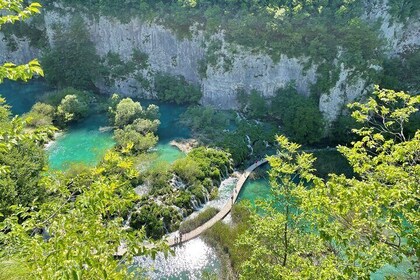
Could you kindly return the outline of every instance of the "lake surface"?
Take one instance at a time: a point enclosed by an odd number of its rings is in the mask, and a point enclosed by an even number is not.
[[[106,114],[94,114],[78,123],[72,125],[48,147],[48,152],[50,168],[57,170],[64,170],[73,164],[84,164],[90,166],[95,166],[102,158],[106,152],[116,144],[112,137],[112,131],[100,131],[100,127],[109,126]],[[186,155],[182,152],[168,143],[173,140],[179,138],[186,138],[190,137],[191,133],[188,127],[182,125],[179,121],[180,115],[186,111],[187,107],[179,105],[152,101],[148,100],[138,100],[144,108],[151,104],[155,104],[159,106],[161,124],[158,130],[159,141],[155,149],[156,153],[155,161],[158,162],[162,161],[170,163]],[[12,113],[20,115],[28,112],[44,93],[53,90],[45,84],[42,80],[34,80],[27,83],[5,81],[0,87],[0,95],[6,98],[7,103],[11,106]]]

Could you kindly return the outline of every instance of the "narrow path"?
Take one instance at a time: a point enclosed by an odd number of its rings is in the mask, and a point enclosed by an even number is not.
[[[174,246],[182,243],[188,241],[197,237],[205,231],[210,228],[217,222],[221,220],[228,215],[231,210],[233,205],[237,199],[241,190],[252,171],[253,171],[257,168],[268,161],[265,159],[261,159],[263,160],[258,161],[252,165],[247,168],[244,172],[239,178],[233,191],[231,198],[231,200],[227,202],[223,208],[211,219],[204,224],[193,230],[189,232],[182,235],[182,239],[180,239],[180,236],[171,236],[166,239],[169,245],[170,246]]]

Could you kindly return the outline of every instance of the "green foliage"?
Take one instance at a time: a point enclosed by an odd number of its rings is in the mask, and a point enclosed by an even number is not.
[[[388,4],[390,8],[389,11],[397,20],[397,21],[404,22],[411,17],[414,17],[418,15],[420,10],[420,4],[418,1],[414,0],[407,0],[403,1],[395,0],[389,0]]]
[[[151,132],[144,134],[137,132],[132,126],[128,126],[123,129],[119,129],[115,130],[114,136],[117,143],[120,148],[124,151],[131,151],[135,153],[145,152],[156,145],[158,141],[158,137]]]
[[[37,102],[38,103],[34,104],[30,112],[24,115],[24,117],[28,125],[35,128],[52,125],[55,118],[55,108],[52,106],[48,104]]]
[[[140,117],[143,113],[143,109],[140,103],[139,102],[135,102],[130,98],[126,98],[122,100],[121,100],[116,107],[115,114],[115,125],[119,127],[123,127],[131,123],[136,119]]]
[[[181,117],[182,122],[187,125],[191,128],[196,131],[198,130],[202,133],[210,133],[215,130],[222,130],[227,127],[232,120],[232,116],[228,113],[222,111],[218,111],[211,107],[191,106],[187,110]]]
[[[108,52],[108,54],[104,57],[103,62],[102,74],[105,78],[105,81],[109,87],[114,84],[116,80],[123,80],[128,78],[131,74],[135,73],[140,70],[145,69],[149,66],[148,61],[148,55],[145,53],[137,49],[133,49],[133,53],[127,62],[123,60],[118,53]]]
[[[136,197],[129,183],[119,174],[106,172],[101,168],[86,171],[73,178],[47,178],[45,182],[46,186],[52,195],[47,203],[40,206],[38,211],[32,212],[25,208],[19,207],[15,209],[17,214],[10,215],[0,225],[2,229],[0,236],[2,247],[2,253],[7,252],[7,255],[2,254],[2,261],[6,261],[11,257],[21,260],[25,263],[29,271],[30,278],[41,279],[67,278],[72,277],[94,279],[131,279],[135,276],[129,272],[127,265],[131,264],[133,255],[151,254],[156,252],[156,248],[146,248],[143,243],[144,235],[141,231],[127,231],[122,229],[122,219],[117,216],[128,207],[132,205]],[[122,244],[126,245],[126,250],[121,252],[124,262],[120,262],[114,255]],[[125,174],[133,172],[128,168],[124,168],[121,173]],[[20,217],[25,217],[25,223],[18,223]],[[121,163],[115,162],[120,167]]]
[[[23,38],[28,39],[30,46],[40,49],[45,48],[48,44],[48,40],[45,28],[40,27],[44,25],[43,18],[40,16],[36,16],[31,19],[30,24],[20,21],[16,22],[13,24],[6,24],[2,26],[1,30],[5,37],[5,39],[10,50],[11,51],[17,51],[17,45],[16,38],[20,39]]]
[[[49,50],[45,52],[41,60],[44,69],[46,73],[45,77],[49,83],[60,88],[71,87],[84,90],[89,90],[96,89],[94,82],[98,78],[99,72],[100,59],[96,52],[95,46],[91,40],[88,31],[82,18],[76,16],[71,22],[69,28],[65,29],[61,26],[57,26],[54,35],[54,43]]]
[[[42,144],[46,141],[53,130],[48,126],[43,128],[32,130],[28,130],[25,121],[18,117],[11,119],[9,109],[0,97],[0,191],[2,199],[0,203],[0,213],[7,216],[11,211],[10,207],[14,205],[19,205],[26,206],[35,205],[43,201],[46,191],[44,186],[40,183],[43,177],[47,164],[46,156]]]
[[[3,215],[11,213],[9,207],[13,205],[19,205],[28,206],[37,201],[43,201],[46,193],[45,187],[39,183],[44,175],[44,171],[47,165],[47,160],[44,150],[34,141],[27,140],[23,141],[19,141],[17,145],[12,146],[7,152],[0,153],[0,166],[6,166],[10,167],[9,172],[0,175],[0,191],[2,199],[0,205],[0,211]]]
[[[266,101],[260,92],[256,91],[257,90],[252,90],[248,98],[248,106],[246,109],[247,112],[251,118],[261,118],[265,116],[266,116],[268,107]]]
[[[186,220],[180,224],[179,232],[182,234],[187,233],[191,231],[204,224],[216,215],[219,211],[218,209],[211,207],[206,209],[195,217],[191,219]]]
[[[178,104],[191,103],[193,104],[198,103],[202,96],[202,93],[199,87],[194,85],[190,85],[183,76],[175,77],[169,75],[159,74],[155,76],[155,91],[159,99],[165,101],[174,102]]]
[[[380,78],[380,86],[386,88],[390,88],[396,90],[401,90],[416,93],[420,92],[420,71],[418,66],[420,63],[420,48],[413,48],[413,49],[403,54],[399,57],[391,58],[384,61],[383,67],[384,69]]]
[[[11,119],[9,107],[3,105],[4,99],[0,98],[0,190],[2,199],[0,205],[0,278],[12,279],[134,279],[135,275],[129,272],[128,267],[132,262],[135,255],[155,255],[158,249],[167,250],[167,246],[153,247],[145,247],[143,241],[145,237],[142,231],[128,231],[123,229],[121,214],[132,206],[137,197],[133,191],[132,184],[138,173],[132,168],[132,164],[112,152],[108,153],[99,168],[79,170],[68,177],[60,173],[54,175],[45,173],[46,158],[42,146],[53,130],[49,127],[27,128],[26,124],[19,116]],[[0,1],[0,10],[5,11],[5,15],[0,16],[0,26],[6,21],[15,21],[25,18],[38,11],[39,5],[35,3],[26,8],[21,7],[22,1]],[[16,66],[10,65],[0,66],[0,83],[4,78],[15,79],[29,79],[35,72],[42,73],[37,62],[30,66]],[[50,105],[38,103],[33,107],[32,114],[41,114],[46,118],[55,112]],[[78,100],[76,95],[67,95],[60,104],[58,110],[72,113],[74,100]],[[125,250],[120,250],[121,261],[114,257],[121,245],[125,245]]]
[[[188,154],[186,158],[180,159],[174,162],[173,167],[174,172],[189,184],[193,184],[197,182],[197,180],[202,181],[207,178],[220,183],[222,176],[227,176],[232,169],[230,158],[229,154],[223,151],[204,147],[200,147],[194,149]]]
[[[65,123],[66,123],[79,120],[87,116],[88,112],[88,105],[86,102],[80,101],[76,95],[66,95],[61,101],[57,108],[57,115],[60,120]]]
[[[250,226],[250,219],[251,211],[248,205],[241,203],[233,205],[231,213],[233,225],[229,225],[220,221],[215,224],[214,226],[209,229],[202,235],[205,239],[208,242],[212,245],[218,247],[223,252],[229,255],[230,264],[234,271],[235,272],[240,271],[240,265],[245,260],[248,255],[248,251],[244,250],[238,246],[235,246],[235,242],[239,235],[243,234]]]
[[[114,136],[120,149],[125,153],[134,152],[135,154],[147,151],[158,143],[158,138],[155,134],[161,122],[157,119],[159,116],[159,108],[155,105],[150,105],[145,111],[139,102],[135,102],[130,98],[126,98],[120,101],[119,100],[118,96],[114,95],[111,99],[111,103],[109,109],[111,116],[114,116],[114,123],[119,129],[115,129]]]
[[[364,126],[354,131],[361,138],[349,147],[340,146],[339,150],[346,158],[355,172],[355,176],[331,174],[325,181],[314,175],[313,166],[315,159],[312,155],[299,151],[300,145],[292,143],[282,136],[277,138],[280,149],[276,156],[268,157],[271,166],[270,180],[274,193],[274,200],[260,204],[265,211],[252,215],[251,229],[239,237],[237,243],[239,247],[244,246],[249,252],[241,267],[240,273],[242,279],[272,279],[286,278],[303,279],[368,278],[370,274],[386,264],[396,265],[405,260],[412,260],[413,271],[406,273],[415,278],[418,273],[417,269],[419,253],[418,234],[419,218],[417,213],[419,205],[417,197],[419,185],[419,157],[420,135],[418,130],[412,139],[407,139],[404,134],[404,126],[412,114],[418,111],[420,97],[390,90],[382,90],[376,87],[374,94],[364,103],[355,103],[350,106],[354,111],[352,116]]]
[[[0,10],[4,10],[7,13],[0,15],[0,27],[7,23],[16,23],[14,22],[25,20],[34,15],[40,13],[41,6],[38,2],[31,3],[26,6],[23,0],[9,0],[5,1],[0,1]]]
[[[270,113],[273,118],[280,120],[281,124],[285,131],[291,138],[300,143],[314,143],[320,140],[322,136],[324,124],[322,115],[316,103],[309,98],[298,94],[295,88],[291,85],[288,87],[277,91],[276,95],[273,99],[271,105]]]

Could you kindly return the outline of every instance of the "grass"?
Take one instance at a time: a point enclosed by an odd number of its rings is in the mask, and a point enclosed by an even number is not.
[[[219,211],[218,209],[211,207],[202,212],[196,217],[192,219],[187,220],[181,223],[179,230],[180,233],[183,234],[187,233],[191,231],[204,224],[216,215]]]

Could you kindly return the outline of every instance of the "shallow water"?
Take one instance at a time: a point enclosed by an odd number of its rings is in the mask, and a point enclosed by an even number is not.
[[[60,136],[47,148],[49,157],[50,168],[58,170],[64,170],[73,164],[83,164],[89,166],[95,166],[102,158],[106,152],[108,150],[113,147],[115,143],[112,137],[112,131],[100,132],[99,127],[107,125],[107,118],[105,114],[96,114],[85,119],[81,122],[71,126],[67,132]]]
[[[65,133],[57,138],[55,142],[48,147],[49,160],[51,169],[63,170],[74,164],[84,164],[90,166],[96,165],[101,159],[108,149],[112,148],[115,143],[112,137],[112,131],[108,132],[103,132],[99,131],[100,126],[108,126],[106,113],[91,116],[84,120],[76,124],[71,125]],[[152,101],[148,100],[139,100],[144,108],[151,104],[159,105],[161,117],[160,116],[161,124],[158,130],[159,142],[155,149],[156,153],[155,162],[165,162],[170,163],[186,155],[175,147],[171,146],[169,142],[177,138],[187,138],[191,135],[190,130],[179,122],[180,115],[185,111],[187,107],[179,105]],[[51,90],[42,80],[34,80],[27,83],[22,83],[7,81],[0,85],[0,94],[6,98],[8,104],[11,105],[13,114],[23,114],[31,110],[31,108],[44,93]]]
[[[220,261],[217,259],[215,250],[207,245],[201,238],[196,238],[181,245],[174,248],[175,254],[174,256],[170,255],[166,260],[162,253],[158,254],[155,260],[143,257],[136,257],[136,263],[146,270],[146,276],[151,279],[158,280],[162,279],[177,280],[197,280],[202,279],[203,273],[220,273],[221,267]]]

